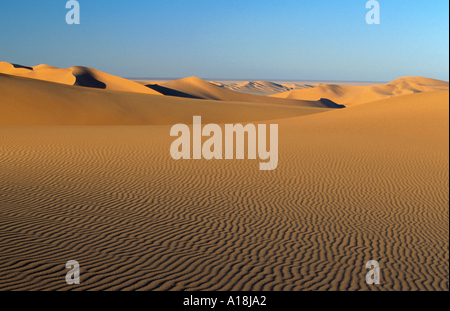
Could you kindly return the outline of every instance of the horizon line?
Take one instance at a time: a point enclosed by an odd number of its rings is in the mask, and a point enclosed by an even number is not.
[[[268,82],[281,81],[304,82],[348,82],[371,83],[387,83],[391,81],[380,81],[372,80],[374,81],[364,80],[338,80],[322,79],[324,80],[318,79],[267,79],[257,78],[249,79],[241,78],[243,79],[235,78],[207,78],[197,77],[200,79],[207,81],[231,81],[254,82],[261,81]],[[175,80],[187,78],[192,76],[187,76],[185,77],[175,77],[170,78],[164,77],[122,77],[129,80],[148,80],[152,81],[161,80]],[[441,80],[447,82],[449,81]]]

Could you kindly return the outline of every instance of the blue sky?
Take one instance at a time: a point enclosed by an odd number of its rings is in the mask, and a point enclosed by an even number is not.
[[[387,81],[403,76],[424,76],[449,81],[449,2],[442,0],[389,0],[380,0],[380,25],[367,25],[365,18],[367,13],[366,0],[331,1],[325,0],[304,1],[300,0],[276,1],[252,0],[166,0],[162,1],[144,0],[79,0],[81,11],[81,25],[68,25],[65,20],[67,1],[1,0],[0,5],[0,60],[25,65],[37,65],[43,63],[59,67],[89,66],[111,74],[127,77],[177,78],[193,76],[209,79]]]

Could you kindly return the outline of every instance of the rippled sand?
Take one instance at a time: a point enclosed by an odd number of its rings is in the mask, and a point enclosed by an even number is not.
[[[77,260],[81,266],[81,283],[76,290],[448,290],[449,252],[449,116],[448,90],[401,96],[342,109],[281,119],[261,118],[269,124],[279,124],[279,165],[275,171],[258,171],[259,160],[173,160],[170,156],[170,125],[134,126],[88,126],[0,127],[0,290],[72,290],[65,282],[67,260]],[[365,282],[365,262],[378,259],[381,267],[381,284],[369,287]]]

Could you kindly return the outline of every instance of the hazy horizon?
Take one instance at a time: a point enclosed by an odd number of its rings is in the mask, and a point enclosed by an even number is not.
[[[223,78],[197,77],[206,81],[229,82],[250,82],[248,81],[254,82],[258,81],[277,82],[292,82],[290,83],[299,82],[305,83],[308,82],[335,82],[350,83],[354,82],[358,83],[387,83],[391,81],[362,81],[354,80],[356,81],[346,80],[328,80],[324,79],[314,80],[308,79],[304,80],[294,79],[272,79],[268,78],[264,79],[258,78],[248,78],[244,79],[234,78]],[[189,76],[184,77],[122,77],[134,81],[169,81],[186,78]]]

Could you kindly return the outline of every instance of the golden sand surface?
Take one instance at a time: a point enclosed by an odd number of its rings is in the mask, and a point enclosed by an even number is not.
[[[0,146],[0,290],[74,290],[65,283],[66,261],[77,260],[81,267],[81,283],[75,290],[367,290],[449,290],[449,92],[444,85],[431,86],[410,78],[390,84],[407,93],[337,109],[326,108],[316,99],[300,100],[298,105],[235,101],[239,97],[215,100],[156,95],[71,85],[2,74],[0,80]],[[259,171],[259,160],[173,160],[169,151],[174,138],[169,135],[173,122],[189,123],[194,115],[201,115],[203,123],[231,123],[278,124],[279,141],[278,168],[272,171]],[[370,286],[365,283],[366,263],[370,260],[380,261],[382,284]],[[202,90],[210,95],[214,89],[195,79],[191,90],[179,81],[165,86],[195,96]],[[422,90],[411,91],[413,83],[422,85]],[[232,96],[221,92],[216,96]]]

